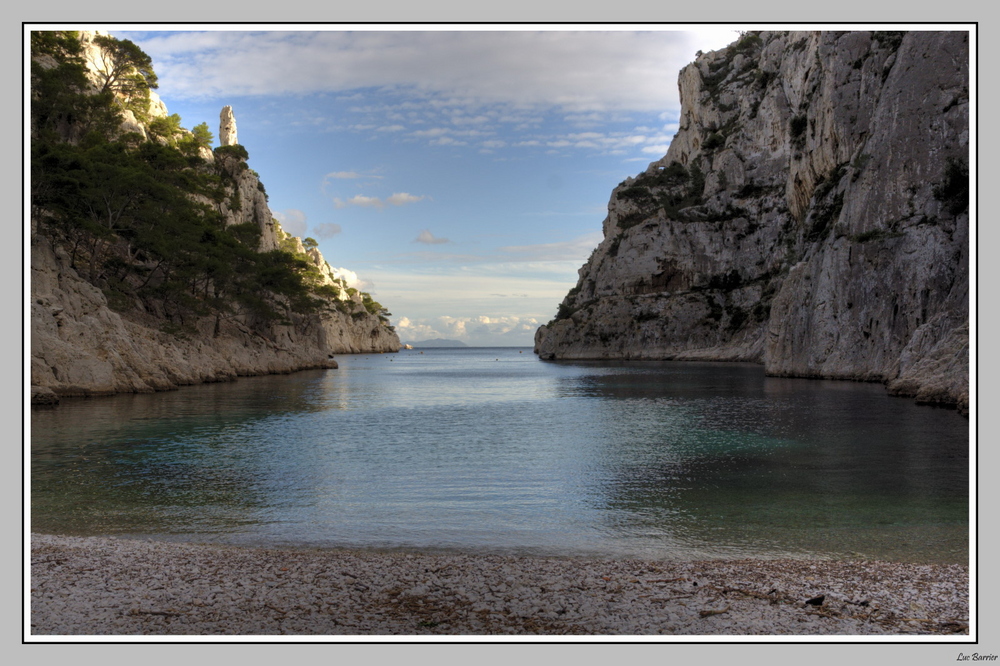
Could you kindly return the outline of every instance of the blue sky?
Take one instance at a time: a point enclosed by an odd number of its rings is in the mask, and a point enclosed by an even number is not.
[[[678,124],[677,74],[698,52],[721,48],[739,37],[733,26],[643,26],[631,31],[619,26],[500,30],[475,26],[389,30],[385,26],[271,31],[230,26],[170,31],[159,25],[154,30],[103,28],[117,37],[131,39],[153,58],[161,98],[187,129],[206,121],[217,138],[219,113],[224,104],[233,106],[240,142],[250,153],[249,165],[261,175],[273,214],[295,235],[314,237],[331,265],[343,269],[388,309],[403,342],[443,336],[479,346],[532,344],[534,329],[551,319],[565,294],[576,283],[577,271],[601,239],[601,226],[612,187],[664,155]]]

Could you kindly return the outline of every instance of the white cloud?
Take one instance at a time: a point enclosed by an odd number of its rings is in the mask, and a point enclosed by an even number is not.
[[[626,154],[639,148],[645,153],[664,153],[672,138],[672,134],[668,135],[662,132],[649,134],[640,131],[648,128],[636,127],[632,131],[598,132],[580,132],[549,136],[541,140],[537,138],[519,141],[512,144],[517,147],[545,146],[551,149],[585,149],[607,154]]]
[[[443,317],[442,320],[446,320],[445,325],[449,335],[452,335],[461,338],[466,338],[466,326],[467,322],[464,320],[452,319]]]
[[[399,193],[395,193],[386,199],[386,203],[397,206],[418,202],[428,198],[426,195],[412,195],[408,193],[403,192]]]
[[[384,203],[377,197],[370,197],[362,195],[355,195],[355,196],[345,201],[338,198],[334,198],[334,202],[337,208],[342,208],[350,206],[369,207],[380,209],[384,207]]]
[[[383,200],[382,198],[362,195],[357,195],[346,200],[336,197],[333,198],[334,203],[337,208],[344,208],[350,206],[366,207],[375,208],[381,210],[387,205],[400,206],[421,201],[430,198],[426,195],[414,195],[404,192],[400,192],[391,195]]]
[[[585,260],[593,250],[603,239],[603,232],[594,232],[568,241],[552,243],[501,247],[501,251],[519,259],[527,261],[548,261]]]
[[[448,136],[445,136],[435,139],[430,142],[431,145],[446,146],[464,146],[469,145],[467,141],[459,140]]]
[[[587,126],[601,124],[606,120],[605,115],[601,113],[595,113],[586,113],[568,114],[564,117],[566,121],[580,126]]]
[[[376,181],[383,179],[383,176],[371,171],[367,172],[361,172],[353,170],[330,172],[324,175],[321,184],[321,191],[332,198],[337,208],[341,208],[352,205],[381,207],[382,203],[377,198],[360,195],[346,201],[333,195],[337,190],[343,186],[336,181],[345,180],[361,180],[370,182],[355,184],[358,188],[376,185]]]
[[[161,85],[177,96],[190,98],[335,93],[350,95],[361,88],[418,91],[443,108],[500,104],[522,109],[533,107],[560,108],[585,120],[589,112],[625,109],[655,111],[677,107],[676,72],[693,59],[696,51],[717,49],[736,39],[735,29],[722,27],[683,32],[672,26],[670,30],[516,31],[299,31],[277,32],[223,30],[203,32],[154,33],[142,36],[138,44],[155,59]],[[461,117],[470,123],[480,122],[482,114],[475,110]]]
[[[401,340],[410,342],[436,338],[455,339],[473,346],[531,346],[534,334],[540,322],[537,318],[532,317],[485,315],[474,315],[466,317],[441,316],[423,319],[400,318],[395,325]]]
[[[450,242],[448,238],[436,237],[428,230],[424,229],[418,235],[414,242],[417,242],[425,244],[442,244]]]
[[[278,220],[285,232],[297,237],[301,237],[305,236],[307,228],[306,219],[306,215],[303,211],[296,209],[287,209],[283,211],[272,211],[272,215]]]
[[[412,133],[413,136],[423,138],[431,138],[443,136],[451,132],[450,128],[443,128],[439,127],[425,130],[418,130]]]
[[[332,269],[335,278],[340,278],[346,281],[348,287],[352,287],[356,289],[368,291],[373,289],[373,283],[367,280],[361,279],[356,272],[342,267],[338,267]]]

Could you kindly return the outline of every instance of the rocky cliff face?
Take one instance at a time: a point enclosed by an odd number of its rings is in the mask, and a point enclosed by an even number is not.
[[[604,225],[604,239],[581,270],[579,282],[562,303],[556,319],[536,332],[535,352],[547,359],[614,358],[733,360],[760,362],[771,375],[836,378],[885,382],[890,390],[928,403],[968,405],[968,263],[969,57],[967,32],[872,33],[764,32],[746,34],[729,48],[702,55],[680,73],[681,125],[665,157],[613,190]]]
[[[334,354],[399,351],[399,338],[374,316],[355,317],[338,311],[319,317],[295,317],[292,325],[273,326],[265,335],[236,319],[224,320],[217,332],[214,318],[202,318],[181,335],[161,331],[162,321],[132,313],[120,313],[111,309],[103,292],[85,280],[72,268],[66,250],[41,236],[32,239],[31,294],[31,379],[34,402],[55,402],[61,396],[88,396],[166,390],[195,383],[232,380],[239,376],[282,373],[311,368],[337,368]]]
[[[78,273],[66,248],[34,218],[31,227],[31,373],[32,403],[54,403],[62,396],[84,396],[173,389],[180,385],[233,379],[237,376],[288,372],[311,368],[336,368],[335,353],[397,352],[401,345],[396,334],[366,296],[348,289],[333,273],[317,248],[305,249],[300,239],[287,235],[272,216],[261,181],[239,156],[225,152],[216,159],[208,149],[201,156],[215,163],[227,184],[225,194],[216,200],[195,196],[221,214],[227,226],[252,223],[261,229],[260,251],[284,249],[311,261],[319,271],[321,284],[334,293],[329,308],[317,315],[290,315],[288,320],[263,326],[247,317],[205,317],[187,323],[183,331],[175,333],[157,313],[134,308],[111,308],[105,293]],[[157,136],[131,112],[126,112],[120,132],[136,132],[145,140],[157,140]],[[94,33],[80,35],[91,71],[100,65],[100,51],[93,41]],[[167,117],[166,106],[152,92],[147,119]],[[235,122],[230,111],[220,134],[235,139]]]

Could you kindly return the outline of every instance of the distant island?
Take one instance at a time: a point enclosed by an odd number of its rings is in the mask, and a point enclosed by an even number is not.
[[[408,344],[414,348],[427,347],[438,347],[442,348],[447,347],[465,347],[469,346],[458,340],[436,338],[431,340],[409,342]]]

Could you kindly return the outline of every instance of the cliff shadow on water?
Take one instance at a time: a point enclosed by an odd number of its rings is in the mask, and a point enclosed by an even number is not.
[[[681,125],[665,156],[614,189],[603,224],[604,238],[579,273],[579,281],[560,304],[556,318],[536,331],[535,350],[543,359],[651,359],[749,361],[763,364],[768,375],[885,382],[890,393],[969,410],[969,33],[960,30],[905,32],[749,32],[725,49],[701,55],[680,72]]]

